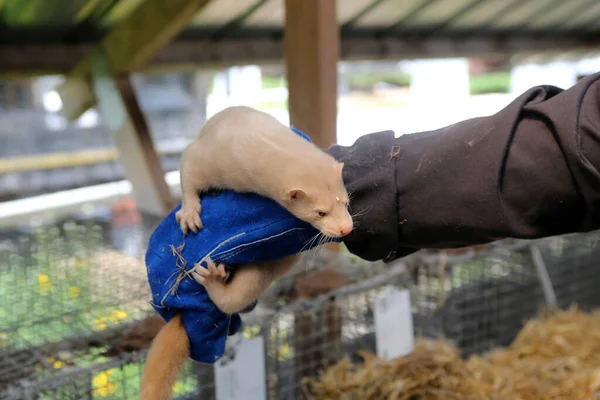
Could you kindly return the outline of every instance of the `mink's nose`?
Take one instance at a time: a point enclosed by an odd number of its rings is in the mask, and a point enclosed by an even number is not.
[[[346,226],[348,227],[344,227],[341,229],[341,233],[343,236],[347,235],[352,232],[353,228],[352,226]]]

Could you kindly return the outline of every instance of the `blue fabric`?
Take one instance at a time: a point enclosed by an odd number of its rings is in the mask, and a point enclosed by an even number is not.
[[[295,217],[273,200],[251,193],[239,193],[231,191],[211,191],[201,196],[203,229],[196,234],[192,232],[184,236],[174,214],[181,208],[181,203],[157,226],[150,238],[146,255],[146,265],[149,283],[152,293],[152,307],[168,322],[176,313],[180,313],[191,344],[190,358],[199,362],[214,363],[223,355],[227,336],[237,333],[243,325],[239,314],[228,315],[220,311],[210,299],[203,286],[184,273],[208,255],[216,263],[222,262],[233,267],[242,264],[272,260],[311,249],[316,243],[310,241],[319,232],[309,224]],[[297,134],[310,141],[308,137],[299,130],[292,128]]]

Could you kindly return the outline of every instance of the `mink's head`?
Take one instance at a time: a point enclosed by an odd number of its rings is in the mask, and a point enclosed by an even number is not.
[[[349,197],[343,181],[342,172],[344,164],[332,160],[324,165],[315,165],[296,179],[293,186],[289,187],[284,194],[284,203],[287,209],[298,218],[309,223],[328,237],[337,238],[347,235],[353,230],[353,221],[348,209],[349,203]]]

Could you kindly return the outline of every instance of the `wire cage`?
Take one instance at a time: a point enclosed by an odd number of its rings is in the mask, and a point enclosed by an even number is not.
[[[265,347],[267,391],[269,399],[301,399],[306,397],[305,379],[317,376],[319,371],[346,356],[355,362],[361,362],[360,351],[376,352],[376,341],[374,313],[376,299],[390,286],[410,291],[414,336],[453,341],[464,357],[473,354],[481,354],[496,347],[509,345],[526,322],[544,308],[555,304],[563,308],[575,304],[584,309],[591,309],[600,305],[600,297],[592,289],[600,284],[598,265],[600,246],[598,233],[564,236],[531,242],[521,241],[499,243],[478,254],[470,253],[451,257],[443,253],[422,253],[385,267],[376,274],[315,298],[298,300],[267,311],[261,317],[246,319],[247,336],[263,336]],[[202,398],[215,398],[211,387]],[[540,249],[542,260],[535,258],[535,249]],[[544,283],[544,273],[550,277],[550,286]]]
[[[0,237],[0,358],[0,399],[138,399],[141,374],[147,350],[157,332],[164,324],[151,307],[143,253],[133,256],[114,250],[109,243],[113,241],[107,227],[92,219],[76,222],[71,220],[54,226],[43,226],[25,231],[11,232]],[[266,294],[252,316],[256,318],[266,311],[263,305],[289,301],[294,295],[295,278],[328,266],[332,261],[323,253],[306,254],[301,264]],[[212,366],[189,362],[174,388],[175,397],[180,399],[213,396],[214,390]],[[359,259],[346,260],[344,281],[350,282],[377,274],[383,268],[366,268]],[[129,235],[136,230],[126,229]],[[339,271],[342,265],[338,262],[336,266]]]
[[[89,398],[78,394],[89,389],[89,396],[100,397],[105,391],[97,389],[109,372],[111,361],[104,354],[126,328],[152,311],[147,302],[147,284],[144,280],[145,268],[140,259],[126,256],[107,247],[102,227],[90,221],[78,224],[72,221],[50,228],[46,227],[4,238],[0,246],[0,358],[0,398],[57,398],[62,399]],[[88,369],[84,375],[77,373],[81,368]],[[127,398],[118,393],[117,398]]]
[[[526,321],[554,299],[561,308],[575,303],[590,310],[600,304],[600,271],[597,267],[600,254],[600,236],[594,232],[534,241],[500,242],[482,251],[451,255],[444,252],[421,252],[390,264],[364,262],[351,256],[320,251],[304,253],[301,263],[265,293],[255,310],[243,316],[245,336],[263,338],[267,395],[268,399],[300,399],[305,397],[303,380],[318,375],[319,370],[346,355],[358,361],[359,350],[376,351],[374,304],[385,288],[391,286],[409,291],[415,336],[450,339],[465,356],[510,343]],[[145,354],[153,337],[164,323],[148,305],[149,293],[143,259],[113,250],[107,243],[105,230],[91,221],[68,223],[0,239],[0,399],[137,399]],[[174,387],[174,399],[216,398],[214,366],[190,362]],[[235,354],[235,344],[230,344],[227,354]]]

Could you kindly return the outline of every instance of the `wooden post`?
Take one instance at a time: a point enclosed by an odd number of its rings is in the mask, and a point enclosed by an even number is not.
[[[309,135],[315,144],[321,148],[326,149],[337,142],[337,88],[338,78],[337,63],[340,52],[340,30],[337,20],[336,0],[286,0],[284,46],[288,86],[288,106],[291,124]],[[323,246],[333,252],[339,251],[339,245],[334,243]]]
[[[124,169],[125,177],[132,183],[132,190],[138,209],[142,212],[158,217],[166,215],[176,204],[167,184],[164,178],[164,173],[158,156],[154,148],[147,124],[140,108],[128,74],[118,78],[110,75],[104,55],[96,50],[92,56],[91,66],[94,86],[100,112],[106,124],[113,135],[119,154],[120,162]]]
[[[309,135],[315,144],[321,148],[326,149],[337,142],[337,63],[340,51],[339,25],[337,19],[336,0],[286,0],[284,46],[288,85],[288,105],[291,124]],[[296,396],[301,397],[300,387],[303,377],[315,376],[317,372],[332,355],[335,359],[335,347],[341,340],[341,328],[340,311],[335,303],[331,303],[310,313],[300,313],[295,316],[295,343]],[[340,247],[335,244],[326,246],[329,250],[337,251]],[[322,325],[316,328],[314,323]]]
[[[286,0],[284,45],[289,95],[288,101],[291,124],[309,135],[316,145],[322,148],[326,148],[336,143],[337,107],[337,64],[340,48],[339,26],[337,21],[336,0]]]

